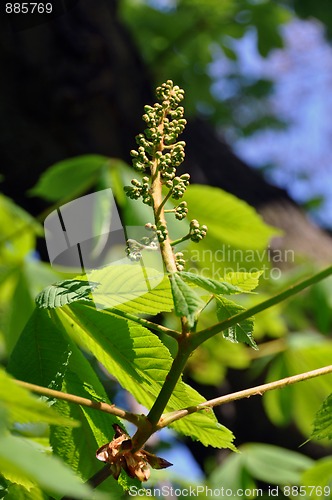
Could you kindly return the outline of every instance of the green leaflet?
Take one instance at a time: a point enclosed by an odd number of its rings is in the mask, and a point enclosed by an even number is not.
[[[315,416],[314,423],[314,428],[311,437],[312,438],[320,440],[326,438],[330,440],[332,439],[332,394],[330,394],[324,401],[322,405],[318,411]]]
[[[258,271],[254,272],[233,272],[227,273],[225,277],[225,281],[239,288],[243,292],[250,292],[256,288],[259,284],[259,279],[261,275],[262,275],[264,271]]]
[[[33,486],[32,485],[30,489],[26,489],[26,488],[18,484],[13,484],[8,487],[8,494],[5,496],[6,500],[47,500],[46,496],[38,487],[38,489]]]
[[[190,217],[195,219],[202,220],[208,227],[208,238],[218,240],[220,249],[224,243],[238,248],[245,248],[253,250],[265,248],[268,243],[270,238],[279,231],[265,224],[262,219],[253,208],[243,201],[228,193],[218,188],[209,186],[197,185],[191,185],[187,187],[186,196],[186,200],[190,209]]]
[[[50,167],[40,178],[37,185],[29,192],[35,196],[38,196],[49,201],[57,201],[65,198],[72,199],[78,196],[95,184],[104,168],[110,166],[112,160],[106,157],[98,155],[85,155],[67,159],[59,162]],[[77,174],[79,171],[79,177]]]
[[[199,312],[205,304],[197,295],[192,289],[191,287],[186,284],[178,273],[173,273],[175,274],[170,275],[170,280],[175,310],[176,315],[181,317],[184,316],[188,318],[188,323],[189,329],[193,327],[197,319]]]
[[[239,447],[240,454],[230,454],[222,464],[214,470],[210,478],[210,483],[211,487],[220,487],[220,483],[226,488],[232,489],[235,493],[238,488],[254,487],[253,479],[262,481],[268,484],[281,486],[291,484],[293,485],[300,484],[301,473],[313,464],[313,460],[302,454],[276,446],[262,443],[248,443]],[[230,498],[239,498],[235,495]]]
[[[54,284],[47,287],[37,295],[36,300],[38,307],[43,308],[52,308],[61,307],[75,301],[82,300],[91,301],[91,293],[98,285],[98,283],[88,282],[85,280],[74,279],[70,280],[65,280]]]
[[[229,282],[225,282],[219,281],[209,278],[204,277],[193,273],[181,271],[181,277],[185,278],[185,279],[210,292],[217,295],[226,295],[239,293],[243,291],[238,287]]]
[[[258,349],[257,345],[252,336],[254,326],[254,322],[252,318],[243,321],[222,331],[224,337],[232,342],[238,343],[239,342],[245,342],[254,349]],[[219,321],[221,322],[228,319],[228,318],[237,314],[246,309],[241,306],[231,301],[222,297],[216,297],[217,309],[217,316]]]
[[[71,496],[89,500],[99,498],[107,498],[101,494],[94,494],[93,490],[87,485],[82,482],[74,473],[57,458],[41,452],[35,448],[29,443],[21,438],[5,433],[0,436],[0,468],[3,475],[14,473],[33,481],[47,492],[51,494]]]
[[[77,426],[78,422],[63,417],[56,412],[45,403],[34,396],[27,390],[17,385],[13,379],[2,369],[0,369],[0,399],[1,407],[5,409],[8,416],[8,420],[11,422],[27,423],[42,422],[56,425]]]
[[[85,304],[81,304],[77,302],[56,310],[56,314],[69,334],[86,350],[92,353],[119,382],[123,388],[131,392],[138,402],[149,408],[153,405],[172,363],[172,359],[168,350],[161,342],[158,337],[142,326],[119,318],[106,311],[99,312]],[[218,424],[213,411],[193,414],[175,423],[174,427],[179,431],[200,441],[207,446],[235,448],[232,444],[233,436],[229,430]],[[172,395],[168,405],[165,411],[172,411],[204,401],[203,397],[180,380]]]
[[[53,388],[57,390],[61,389],[63,379],[67,369],[71,351],[68,340],[59,335],[50,319],[50,312],[45,309],[35,309],[35,310],[17,342],[9,360],[8,367],[8,371],[16,378],[35,384]]]
[[[44,309],[36,309],[30,321],[21,336],[13,352],[9,365],[11,372],[18,377],[33,383],[54,388],[87,398],[109,402],[103,387],[90,364],[70,338],[53,312],[54,322],[50,318],[50,313]],[[81,474],[83,478],[87,479],[100,469],[100,464],[95,458],[96,449],[111,440],[114,433],[112,423],[121,423],[115,416],[62,401],[58,401],[54,406],[60,414],[59,418],[67,420],[67,417],[76,418],[82,425],[74,429],[62,426],[51,427],[51,440],[53,451],[75,470]],[[118,482],[127,488],[128,479],[121,476]]]
[[[263,397],[263,403],[269,419],[276,425],[285,425],[291,421],[295,423],[305,437],[309,438],[312,433],[313,416],[321,407],[323,402],[331,393],[332,375],[330,374],[312,380],[286,387],[278,391],[268,391]],[[313,370],[320,366],[326,366],[331,364],[332,350],[331,342],[323,336],[310,332],[289,334],[287,340],[287,349],[276,356],[270,363],[266,381],[268,382],[291,376],[303,372]]]
[[[98,307],[106,308],[110,308],[114,307],[130,313],[155,315],[161,312],[167,312],[172,311],[174,307],[168,278],[155,269],[146,267],[142,268],[139,264],[135,265],[123,264],[121,265],[112,265],[90,272],[88,278],[94,282],[99,282],[99,286],[93,293],[93,299]]]
[[[315,500],[320,500],[325,497],[326,498],[331,498],[332,472],[332,457],[326,457],[316,461],[313,465],[304,472],[302,476],[302,483],[307,489],[307,491],[310,491],[310,499]]]

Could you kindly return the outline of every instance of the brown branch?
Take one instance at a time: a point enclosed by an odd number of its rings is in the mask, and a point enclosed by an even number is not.
[[[33,384],[18,380],[14,380],[18,385],[34,393],[52,398],[57,398],[72,403],[98,410],[110,414],[114,415],[130,422],[139,427],[140,422],[146,417],[142,415],[135,414],[104,402],[91,400],[71,394],[51,389]]]
[[[262,396],[266,392],[277,389],[281,389],[289,385],[290,385],[320,376],[332,373],[332,364],[321,368],[285,378],[279,380],[243,390],[216,398],[194,406],[188,407],[183,409],[168,413],[162,416],[158,424],[158,428],[160,429],[167,426],[175,421],[198,411],[206,409],[210,409],[217,406],[241,399],[248,398],[252,396],[258,395]]]

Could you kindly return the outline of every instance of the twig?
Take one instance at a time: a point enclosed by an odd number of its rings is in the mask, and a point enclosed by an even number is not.
[[[18,385],[34,393],[46,396],[50,398],[54,398],[63,400],[108,413],[128,421],[137,426],[140,425],[141,421],[146,418],[145,416],[132,413],[104,402],[91,400],[71,394],[51,389],[33,384],[18,380],[14,380]]]
[[[226,395],[218,397],[200,404],[165,414],[161,418],[158,424],[158,428],[160,429],[169,425],[175,421],[198,411],[211,408],[232,402],[241,399],[248,398],[252,396],[258,395],[262,396],[266,392],[277,389],[281,389],[289,385],[290,385],[320,376],[332,373],[332,364],[318,369],[306,372],[261,385]]]
[[[332,266],[331,266],[303,281],[290,287],[284,291],[250,308],[225,320],[210,327],[200,331],[193,335],[191,339],[191,345],[193,349],[197,348],[202,343],[213,336],[251,317],[256,314],[265,310],[273,306],[294,295],[308,287],[332,275]]]

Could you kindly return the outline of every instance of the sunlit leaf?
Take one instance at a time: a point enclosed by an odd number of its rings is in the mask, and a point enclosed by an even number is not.
[[[186,284],[178,273],[175,273],[170,276],[170,279],[173,297],[175,310],[176,315],[181,317],[183,316],[187,317],[189,329],[193,327],[198,316],[199,311],[204,305],[204,303],[198,296],[191,287]]]
[[[252,334],[254,327],[254,322],[251,317],[223,330],[222,333],[224,337],[232,342],[238,343],[239,342],[244,342],[248,344],[251,348],[257,349],[257,344],[253,338]],[[216,297],[217,309],[217,316],[219,321],[221,322],[245,310],[243,307],[223,297]]]
[[[98,155],[85,155],[67,159],[53,165],[43,174],[34,188],[30,190],[30,194],[43,198],[49,201],[57,201],[63,199],[73,199],[86,191],[97,181],[103,169],[109,167],[111,159]]]
[[[169,352],[156,335],[139,325],[119,318],[106,311],[100,312],[89,306],[77,302],[56,310],[57,314],[68,334],[86,350],[92,353],[105,368],[118,380],[120,384],[134,396],[136,400],[147,408],[151,408],[160,391],[172,364],[172,359]],[[217,422],[213,412],[209,411],[191,415],[174,423],[174,427],[180,432],[200,441],[206,446],[225,447],[233,448],[232,442],[233,438],[232,433]],[[180,380],[176,386],[165,411],[172,411],[203,402],[204,398]]]
[[[314,428],[311,437],[319,440],[326,438],[330,440],[332,439],[332,394],[330,394],[324,401],[322,405],[316,414],[314,421]]]
[[[195,284],[200,287],[214,294],[219,295],[226,295],[238,293],[241,293],[242,290],[238,287],[230,283],[226,282],[218,281],[210,278],[206,278],[197,274],[182,271],[180,275],[182,277],[188,281]]]
[[[99,284],[97,283],[89,282],[85,280],[71,279],[73,280],[65,280],[46,287],[41,293],[37,295],[36,300],[37,305],[42,308],[52,308],[61,307],[74,301],[81,300],[92,301],[91,293]]]

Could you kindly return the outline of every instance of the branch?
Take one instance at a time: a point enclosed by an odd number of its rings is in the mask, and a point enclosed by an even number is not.
[[[332,373],[332,365],[331,365],[285,378],[279,380],[236,392],[213,399],[200,404],[165,414],[160,420],[158,424],[158,430],[169,425],[175,421],[180,419],[186,416],[201,410],[208,409],[241,399],[248,398],[252,396],[258,395],[262,396],[266,392],[277,389],[281,389],[289,385],[290,385],[320,376]]]
[[[307,279],[297,284],[291,286],[284,291],[248,309],[225,320],[210,327],[200,331],[193,335],[191,339],[191,346],[193,350],[197,348],[203,342],[217,334],[251,317],[256,314],[265,310],[277,304],[301,291],[310,286],[324,279],[332,274],[332,265],[322,271]]]
[[[63,400],[83,406],[102,411],[106,413],[111,414],[128,421],[137,426],[139,426],[144,416],[132,413],[104,402],[90,400],[86,398],[84,398],[71,394],[55,390],[18,380],[14,380],[18,385],[34,393],[46,396],[50,398],[55,398]]]

